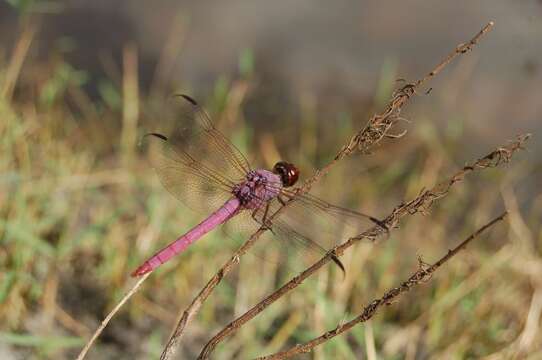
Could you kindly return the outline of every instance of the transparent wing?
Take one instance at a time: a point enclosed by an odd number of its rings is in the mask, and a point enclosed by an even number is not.
[[[145,140],[151,147],[157,147],[159,151],[151,157],[152,165],[165,189],[191,209],[198,211],[203,211],[222,205],[227,199],[231,197],[231,190],[234,184],[231,180],[226,178],[221,174],[207,167],[186,153],[172,146],[166,137],[159,134],[154,133],[146,135]]]
[[[317,221],[323,224],[318,227],[324,227],[326,232],[337,234],[337,231],[344,230],[348,236],[353,236],[358,234],[371,225],[382,225],[382,222],[370,215],[357,211],[334,205],[313,195],[309,194],[296,195],[295,191],[282,188],[281,193],[286,199],[295,198],[295,201],[285,209],[286,218],[290,218],[290,221],[294,222],[305,223],[308,217],[313,218],[313,214],[324,221]]]
[[[270,225],[275,237],[279,239],[284,252],[297,254],[307,257],[312,261],[322,256],[330,249],[339,243],[362,232],[375,223],[380,224],[377,219],[368,215],[352,210],[333,205],[312,195],[307,194],[297,195],[295,200],[282,209],[284,202],[295,195],[294,191],[282,189],[281,194],[282,202],[276,199],[270,202],[268,206],[257,209],[255,217],[259,223],[264,224],[277,211],[281,209],[278,215],[272,220]],[[337,264],[342,267],[338,259],[334,259]]]
[[[143,142],[158,149],[156,156],[152,157],[152,164],[165,188],[186,205],[195,210],[201,210],[220,206],[230,197],[234,185],[243,179],[250,170],[250,166],[247,160],[235,146],[229,142],[223,134],[215,128],[205,111],[192,99],[185,95],[180,95],[182,102],[179,110],[181,118],[178,125],[170,137],[157,133],[150,133],[144,137]]]
[[[273,223],[271,230],[263,233],[252,246],[247,253],[254,256],[259,260],[280,265],[286,272],[303,270],[310,262],[314,262],[325,254],[326,250],[317,243],[299,233],[277,218]],[[232,240],[236,239],[238,246],[247,241],[252,234],[262,227],[263,223],[260,219],[260,209],[258,209],[256,218],[253,217],[253,211],[249,210],[244,210],[225,224],[222,228],[225,234]],[[338,258],[337,260],[339,266],[344,269]]]
[[[180,112],[180,122],[173,134],[168,139],[172,146],[179,150],[191,155],[194,159],[221,174],[228,179],[237,180],[244,179],[245,176],[251,169],[249,162],[244,156],[213,124],[208,115],[203,108],[196,103],[196,101],[186,95],[178,95],[181,100],[179,112]]]

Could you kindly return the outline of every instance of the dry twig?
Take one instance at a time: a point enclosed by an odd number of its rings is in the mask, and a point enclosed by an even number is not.
[[[418,270],[397,287],[393,288],[388,291],[380,298],[374,300],[363,309],[362,313],[347,323],[340,324],[332,330],[328,331],[320,336],[304,344],[299,344],[285,351],[259,358],[260,360],[283,359],[291,357],[298,354],[310,352],[315,347],[349,330],[355,326],[372,318],[379,308],[385,305],[391,305],[396,298],[405,293],[415,286],[426,282],[431,279],[432,274],[440,267],[468,245],[473,240],[496,223],[505,219],[509,213],[505,212],[479,229],[454,248],[447,251],[449,252],[432,265],[428,266],[420,260]]]
[[[99,326],[85,346],[81,351],[76,360],[83,360],[87,353],[90,349],[94,342],[103,331],[109,322],[112,318],[120,309],[129,298],[137,291],[140,286],[147,278],[150,274],[150,273],[141,277],[113,309],[106,317]]]
[[[474,47],[483,35],[490,31],[495,23],[489,22],[467,43],[459,45],[425,76],[413,83],[409,83],[394,92],[392,98],[383,112],[372,116],[364,128],[354,135],[350,140],[347,145],[342,148],[331,162],[319,170],[298,189],[298,193],[305,193],[309,191],[314,183],[318,181],[326,174],[342,159],[357,151],[367,153],[384,138],[400,138],[404,133],[398,136],[390,134],[389,130],[401,119],[399,115],[403,107],[422,85],[438,74],[456,57],[469,51]],[[198,311],[207,298],[222,279],[239,261],[240,257],[246,253],[267,229],[261,228],[252,235],[232,256],[209,281],[184,311],[177,325],[163,351],[161,356],[162,360],[171,359],[175,353],[187,324]],[[270,221],[277,216],[288,204],[269,217]],[[324,259],[330,259],[334,253],[330,253]],[[207,346],[212,346],[213,339]],[[340,255],[342,250],[336,253]]]

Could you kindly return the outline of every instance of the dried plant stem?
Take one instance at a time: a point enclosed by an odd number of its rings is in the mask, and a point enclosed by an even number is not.
[[[139,101],[138,58],[137,48],[132,44],[123,47],[123,79],[122,88],[123,102],[121,140],[120,138],[124,164],[130,164],[133,158],[137,142],[137,124],[139,116]]]
[[[389,134],[390,128],[400,119],[399,115],[403,107],[412,96],[415,95],[417,90],[431,79],[438,74],[458,56],[467,53],[476,45],[483,35],[487,34],[494,25],[494,21],[489,21],[468,43],[460,44],[427,74],[413,83],[409,83],[394,92],[392,98],[382,113],[373,115],[368,122],[366,126],[352,137],[350,141],[335,157],[334,161],[339,160],[344,157],[351,154],[357,149],[366,154],[377,143],[384,137],[399,138],[405,134],[404,132],[398,135],[393,135]],[[334,162],[332,162],[320,170],[310,179],[305,184],[305,186],[319,180],[322,174],[327,173]]]
[[[129,291],[120,301],[110,312],[102,322],[85,346],[81,351],[76,360],[83,360],[90,348],[98,337],[102,332],[112,318],[135,292],[137,291],[140,286],[148,277],[151,274],[149,273],[140,278]]]
[[[356,151],[367,153],[385,137],[400,138],[404,133],[399,136],[390,135],[389,131],[400,119],[399,115],[403,107],[420,87],[443,70],[454,58],[471,50],[483,35],[490,31],[494,24],[490,22],[467,43],[459,45],[425,76],[413,83],[408,84],[394,92],[390,101],[382,113],[373,115],[362,129],[353,136],[347,144],[337,154],[331,162],[319,170],[298,189],[298,193],[307,193],[313,185],[332,169],[340,160]],[[260,229],[251,236],[215,274],[184,311],[161,355],[160,359],[165,360],[170,359],[174,356],[185,328],[190,320],[199,310],[201,306],[224,276],[239,262],[239,258],[247,252],[266,229]],[[278,212],[271,216],[270,220],[276,216]]]
[[[500,215],[479,229],[454,248],[448,251],[449,252],[432,265],[428,266],[420,261],[419,269],[406,280],[397,287],[393,288],[388,291],[380,298],[374,300],[364,308],[361,314],[349,322],[342,324],[304,344],[299,344],[285,351],[270,355],[258,358],[259,360],[284,359],[303,353],[309,352],[315,347],[349,330],[355,326],[372,318],[379,308],[385,305],[390,305],[401,295],[407,292],[413,287],[428,281],[436,270],[466,247],[469,243],[498,222],[504,220],[509,213],[505,212]]]
[[[230,272],[233,267],[239,262],[240,257],[248,251],[248,250],[259,237],[264,230],[260,229],[249,238],[234,254],[207,283],[204,287],[192,301],[190,305],[184,310],[178,323],[161,355],[160,359],[169,359],[173,358],[185,328],[188,323],[197,312],[216,286],[217,286],[225,275]]]
[[[4,98],[7,102],[11,97],[14,90],[24,62],[29,50],[37,29],[36,25],[28,25],[23,31],[15,46],[12,56],[6,71],[4,81],[0,93],[0,97]]]
[[[422,191],[415,199],[399,205],[383,220],[388,229],[396,228],[403,217],[420,212],[425,214],[435,201],[447,195],[453,185],[462,180],[468,174],[475,171],[499,166],[500,164],[509,162],[512,156],[517,150],[522,149],[524,144],[531,135],[520,135],[516,140],[506,146],[500,147],[471,164],[466,165],[459,171],[445,181],[438,184],[431,189]],[[381,226],[374,226],[361,234],[348,240],[332,249],[317,262],[305,270],[229,324],[208,342],[200,354],[199,359],[206,359],[218,344],[277,300],[300,285],[305,280],[330,261],[335,256],[341,256],[345,250],[362,239],[373,241],[386,232]]]

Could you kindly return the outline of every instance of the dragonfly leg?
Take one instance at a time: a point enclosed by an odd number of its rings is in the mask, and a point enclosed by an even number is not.
[[[264,213],[262,219],[258,219],[256,216],[258,209],[254,210],[251,215],[253,219],[257,222],[261,224],[262,228],[265,230],[269,230],[274,234],[275,234],[271,226],[271,224],[267,217],[268,217],[269,209],[269,202],[266,202]]]
[[[284,200],[279,194],[277,197],[277,199],[283,206],[286,205],[287,201],[288,200]]]

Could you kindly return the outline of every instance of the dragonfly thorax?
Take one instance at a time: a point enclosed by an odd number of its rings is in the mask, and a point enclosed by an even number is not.
[[[242,206],[247,209],[256,209],[261,207],[268,201],[276,197],[280,192],[282,185],[280,176],[266,170],[260,169],[251,171],[248,173],[245,180],[235,186],[232,192],[240,201]]]

